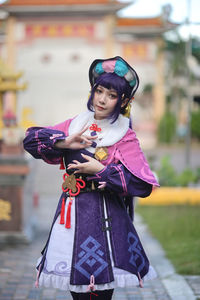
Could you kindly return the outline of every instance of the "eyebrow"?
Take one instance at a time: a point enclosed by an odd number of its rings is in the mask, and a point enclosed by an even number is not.
[[[115,89],[111,88],[107,90],[109,90],[109,91],[117,93],[117,91]],[[98,85],[98,87],[108,89],[103,86],[99,85]]]

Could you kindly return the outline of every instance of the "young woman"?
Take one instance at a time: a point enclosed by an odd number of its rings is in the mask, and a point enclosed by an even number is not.
[[[24,141],[24,148],[36,158],[41,158],[46,162],[52,164],[60,164],[67,172],[63,175],[62,194],[59,201],[49,236],[37,266],[38,273],[36,285],[58,288],[64,290],[70,290],[73,298],[78,300],[89,299],[98,295],[98,300],[107,300],[111,299],[115,287],[142,286],[144,281],[155,277],[155,273],[149,262],[133,225],[131,217],[133,213],[132,196],[145,197],[151,193],[152,187],[158,185],[140,148],[135,134],[129,126],[130,122],[123,114],[126,110],[138,87],[139,80],[135,70],[124,60],[119,56],[105,60],[97,59],[91,65],[89,71],[89,78],[91,86],[91,94],[87,104],[88,110],[74,118],[54,126],[45,128],[37,127],[29,128]]]

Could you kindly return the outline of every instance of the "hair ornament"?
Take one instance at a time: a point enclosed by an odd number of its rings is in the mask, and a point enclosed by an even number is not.
[[[106,59],[98,59],[94,60],[90,67],[89,72],[89,79],[92,87],[93,87],[97,78],[104,73],[114,73],[120,77],[123,77],[129,84],[132,89],[129,99],[131,99],[135,93],[139,85],[139,80],[138,76],[136,72],[124,59],[119,56],[115,56],[117,57]]]
[[[91,95],[91,91],[89,91],[88,95],[88,99],[89,99]]]
[[[103,74],[105,72],[102,66],[102,63],[98,63],[95,68],[94,71],[96,72],[97,76]]]
[[[130,118],[131,108],[131,102],[129,102],[125,108],[123,115],[124,116],[128,118]]]
[[[123,101],[124,101],[125,95],[123,92],[121,99]]]
[[[125,76],[128,72],[129,70],[127,66],[124,62],[120,60],[116,60],[115,68],[114,71],[117,75],[121,77],[125,77]]]

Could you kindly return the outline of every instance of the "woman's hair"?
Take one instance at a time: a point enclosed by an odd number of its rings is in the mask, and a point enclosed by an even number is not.
[[[122,101],[127,98],[130,98],[131,93],[132,89],[127,81],[122,77],[120,77],[114,73],[105,73],[100,76],[97,79],[91,91],[91,94],[88,100],[87,106],[90,111],[94,111],[93,108],[93,98],[96,90],[99,85],[100,85],[108,89],[112,89],[116,90],[118,98],[116,105],[113,111],[113,112],[107,117],[113,121],[110,123],[114,123],[117,119],[120,113],[124,113],[124,112],[126,105],[122,108],[121,107]]]

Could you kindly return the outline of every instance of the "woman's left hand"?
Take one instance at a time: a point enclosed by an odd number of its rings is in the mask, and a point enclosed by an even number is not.
[[[75,169],[77,170],[73,173],[82,173],[91,174],[95,174],[101,171],[105,166],[95,159],[87,155],[83,154],[81,154],[84,159],[88,161],[87,162],[81,163],[79,161],[75,160],[73,160],[73,163],[70,163],[67,168],[68,170],[71,169]]]

